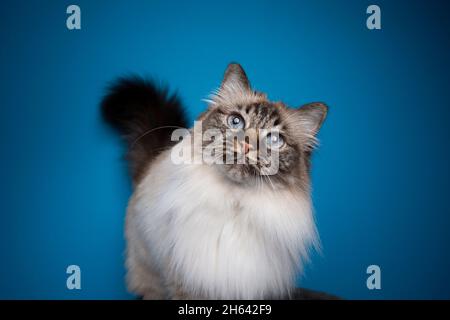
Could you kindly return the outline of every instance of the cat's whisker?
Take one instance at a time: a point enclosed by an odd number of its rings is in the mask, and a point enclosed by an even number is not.
[[[167,125],[169,126],[161,126],[154,128],[150,129],[146,131],[135,139],[130,145],[130,149],[134,147],[137,143],[141,139],[147,135],[155,131],[163,129],[175,128],[178,129],[185,129],[185,128],[178,126],[173,126]]]
[[[262,176],[269,182],[271,187],[273,191],[276,191],[276,189],[269,174],[268,173],[267,168],[263,167],[261,169],[261,173],[263,174]]]

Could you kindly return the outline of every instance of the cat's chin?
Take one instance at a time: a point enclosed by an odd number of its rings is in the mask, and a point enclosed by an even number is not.
[[[216,166],[216,167],[220,174],[228,180],[233,183],[242,185],[247,186],[255,186],[261,183],[262,179],[261,175],[258,170],[254,167],[250,165],[236,164],[222,164]]]

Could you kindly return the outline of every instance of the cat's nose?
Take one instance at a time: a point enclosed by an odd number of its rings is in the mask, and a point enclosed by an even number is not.
[[[252,150],[256,150],[257,146],[258,137],[258,133],[255,129],[251,128],[245,131],[245,138],[239,141],[240,147],[240,152],[244,154],[245,155],[249,154]]]
[[[250,150],[252,147],[249,143],[245,142],[242,142],[242,148],[244,152],[244,154],[248,154]]]

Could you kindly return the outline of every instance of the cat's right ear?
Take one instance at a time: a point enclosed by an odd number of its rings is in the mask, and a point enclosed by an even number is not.
[[[234,92],[236,89],[246,91],[250,91],[251,89],[250,83],[246,74],[244,70],[240,64],[236,63],[230,63],[226,69],[222,83],[219,90],[227,90],[232,89]]]
[[[307,134],[311,136],[316,136],[324,121],[328,112],[328,107],[326,104],[319,102],[315,102],[313,103],[305,104],[298,109],[297,112],[298,117],[301,121],[303,127]]]
[[[316,146],[318,141],[316,137],[318,132],[322,125],[327,115],[328,111],[328,107],[326,104],[319,102],[315,102],[304,105],[297,109],[293,109],[289,111],[290,113],[288,120],[293,129],[293,132],[295,132],[307,148],[312,150]]]

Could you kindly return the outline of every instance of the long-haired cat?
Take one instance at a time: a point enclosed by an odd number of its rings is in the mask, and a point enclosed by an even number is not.
[[[310,196],[310,156],[317,142],[316,135],[327,114],[327,107],[322,103],[311,103],[296,109],[288,107],[281,102],[270,102],[265,94],[253,90],[243,68],[237,64],[229,64],[219,89],[207,100],[208,108],[188,133],[193,133],[199,125],[201,134],[211,130],[222,133],[224,138],[204,140],[197,144],[186,136],[180,141],[172,141],[171,134],[174,128],[187,127],[180,101],[142,78],[122,78],[112,86],[101,104],[104,118],[123,134],[129,145],[128,157],[132,171],[134,190],[127,209],[126,226],[127,251],[126,255],[127,283],[130,291],[149,299],[248,299],[289,298],[295,285],[295,280],[310,249],[318,245],[318,237],[314,221]],[[201,157],[202,153],[212,145],[214,161],[187,161],[177,164],[172,156],[181,150]],[[230,134],[239,131],[245,133],[244,140],[228,139]],[[276,159],[276,170],[268,171]],[[263,146],[267,149],[265,154],[259,153]],[[222,161],[226,156],[233,161]]]

